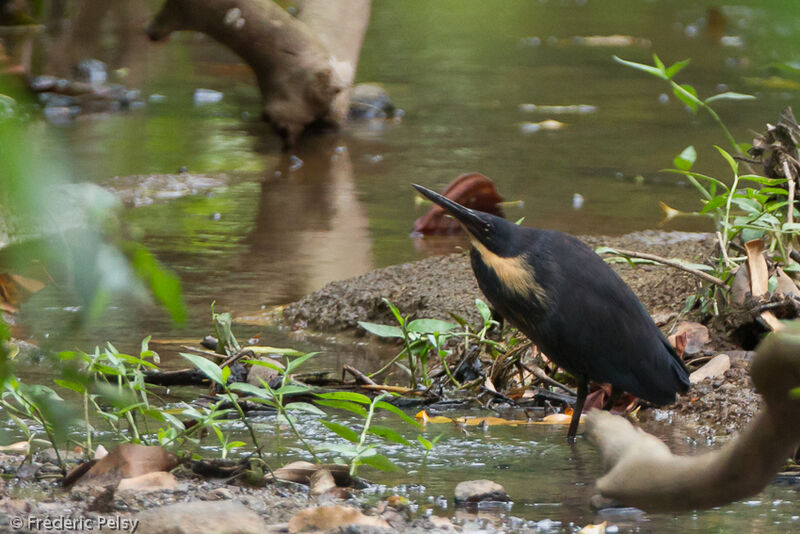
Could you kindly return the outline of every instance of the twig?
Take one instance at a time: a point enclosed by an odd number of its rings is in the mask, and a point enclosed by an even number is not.
[[[522,367],[532,374],[541,381],[549,385],[562,389],[571,395],[575,396],[577,395],[576,391],[560,383],[548,375],[539,367],[533,364],[529,365],[521,363]]]
[[[377,383],[366,375],[357,369],[347,364],[343,364],[343,373],[346,372],[353,376],[357,384],[362,385],[377,385]]]
[[[665,258],[652,254],[619,249],[612,249],[619,255],[653,261],[668,266],[687,272],[693,275],[723,288],[727,288],[727,286],[722,280],[718,278],[693,268],[687,266],[675,260]]]
[[[219,367],[223,367],[230,366],[235,363],[240,359],[246,356],[250,358],[255,358],[255,354],[250,348],[245,348],[240,350],[233,355],[228,358],[219,365]]]

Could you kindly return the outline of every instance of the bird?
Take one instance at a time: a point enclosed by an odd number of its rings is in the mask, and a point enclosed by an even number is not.
[[[552,361],[574,376],[577,386],[577,396],[567,435],[568,443],[574,443],[590,380],[605,382],[657,405],[666,405],[675,401],[676,393],[685,393],[689,387],[688,371],[682,361],[631,289],[591,248],[573,236],[558,231],[520,226],[500,217],[467,208],[423,186],[412,184],[417,191],[444,209],[462,225],[471,242],[470,256],[472,268],[480,288],[492,307],[502,318],[522,332]]]

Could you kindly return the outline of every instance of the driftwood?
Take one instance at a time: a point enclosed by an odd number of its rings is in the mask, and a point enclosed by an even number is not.
[[[263,115],[272,125],[287,147],[294,145],[299,135],[311,125],[338,127],[346,120],[348,94],[354,78],[362,41],[369,18],[370,0],[307,0],[302,3],[296,19],[270,0],[167,0],[146,31],[152,41],[164,40],[172,31],[191,30],[207,34],[239,55],[254,71],[262,97]]]
[[[634,506],[650,512],[701,509],[719,506],[756,494],[768,484],[800,443],[800,400],[796,388],[800,387],[800,324],[792,324],[781,331],[770,335],[760,344],[751,365],[751,376],[757,391],[764,396],[765,407],[739,436],[720,450],[692,457],[673,455],[659,439],[633,427],[626,419],[596,409],[587,414],[587,428],[590,438],[600,447],[607,473],[597,481],[596,487],[601,497],[628,506]]]

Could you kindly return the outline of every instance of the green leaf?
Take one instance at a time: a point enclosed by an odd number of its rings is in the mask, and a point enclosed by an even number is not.
[[[417,439],[427,451],[431,451],[433,447],[433,443],[421,435],[417,435]]]
[[[400,409],[395,406],[388,403],[384,401],[379,401],[375,403],[375,407],[388,411],[397,415],[402,419],[408,423],[418,428],[422,428],[422,425],[417,421],[406,414]]]
[[[229,379],[231,374],[231,370],[229,366],[226,365],[226,366],[221,369],[222,378],[222,382],[227,384],[228,380]]]
[[[691,145],[683,150],[673,161],[675,167],[683,171],[687,171],[691,169],[692,165],[695,163],[697,155],[695,148]]]
[[[524,222],[525,218],[524,216],[514,222],[515,225],[519,226]]]
[[[398,327],[368,322],[360,321],[357,324],[369,332],[380,337],[387,338],[403,338],[402,330]]]
[[[781,229],[785,232],[800,232],[800,223],[795,222],[789,223],[787,222],[782,225]]]
[[[289,360],[287,356],[286,372],[290,373],[293,371],[309,359],[319,354],[319,352],[311,352],[297,358]]]
[[[726,151],[717,145],[714,145],[715,147],[728,163],[734,173],[734,174],[738,174],[738,162]]]
[[[368,465],[383,471],[403,471],[386,456],[379,454],[375,454],[375,455],[359,458],[361,464]]]
[[[324,420],[320,420],[321,423],[333,432],[339,436],[352,443],[359,443],[359,436],[356,432],[349,428],[341,424],[330,421]]]
[[[202,356],[183,353],[179,355],[188,360],[197,368],[213,381],[221,385],[225,384],[222,375],[222,369],[214,363]]]
[[[617,62],[623,65],[645,72],[663,80],[668,80],[667,75],[656,67],[651,66],[622,59],[617,56],[613,56],[613,59]]]
[[[319,393],[318,392],[317,397],[330,400],[339,400],[350,401],[362,404],[371,404],[372,400],[365,395],[356,392],[340,391],[335,392]]]
[[[348,411],[357,414],[363,417],[367,415],[366,409],[362,405],[347,401],[339,400],[317,400],[316,403],[320,405],[333,408]]]
[[[720,195],[711,199],[712,200],[707,201],[701,210],[701,213],[707,213],[719,208],[725,206],[727,202],[727,196]]]
[[[276,371],[280,374],[284,374],[284,368],[271,362],[262,360],[253,360],[248,359],[240,361],[243,363],[264,367],[272,369]]]
[[[76,392],[83,395],[87,391],[84,385],[79,383],[67,380],[58,379],[54,379],[53,382],[58,385],[65,388]]]
[[[657,54],[654,53],[653,56],[654,64],[656,68],[660,71],[664,73],[666,69],[664,64]]]
[[[457,324],[446,321],[434,319],[418,319],[410,322],[407,326],[407,330],[411,332],[422,333],[429,333],[446,332],[458,327]]]
[[[686,84],[682,84],[673,87],[673,92],[678,99],[688,106],[693,113],[696,113],[697,108],[699,101],[696,90],[690,85]]]
[[[280,395],[284,396],[289,395],[293,395],[303,393],[307,393],[311,391],[311,388],[305,385],[293,384],[287,384],[272,391],[276,395]]]
[[[492,320],[492,316],[491,311],[488,305],[480,298],[475,298],[475,305],[481,317],[485,324]]]
[[[672,65],[666,69],[665,73],[668,78],[672,78],[690,63],[690,59],[686,59],[677,62]]]
[[[173,273],[167,269],[142,245],[132,241],[124,241],[121,246],[121,250],[125,253],[132,265],[138,277],[145,282],[154,296],[169,313],[173,321],[177,324],[184,324],[186,317],[186,309],[181,292],[181,286],[180,279]]]
[[[707,104],[715,101],[722,100],[753,100],[757,98],[752,95],[733,92],[724,92],[719,94],[709,97],[703,101]]]
[[[288,410],[303,411],[314,415],[323,416],[327,414],[319,408],[309,403],[303,402],[294,402],[286,404],[285,409]]]
[[[392,304],[388,299],[384,298],[382,300],[387,306],[395,317],[399,325],[405,324],[405,320],[399,311],[397,307]]]
[[[354,445],[349,443],[345,444],[341,444],[331,443],[323,446],[322,449],[341,454],[346,457],[351,458],[358,456],[360,451],[358,447]]]
[[[243,447],[247,445],[247,443],[242,441],[234,441],[227,444],[226,448],[230,449]]]
[[[402,445],[411,446],[410,442],[404,438],[401,434],[390,428],[378,425],[371,425],[368,430],[368,432],[387,440]]]
[[[749,174],[739,176],[739,181],[748,181],[758,183],[764,185],[774,186],[782,184],[787,182],[787,179],[783,178],[769,178],[758,175]]]

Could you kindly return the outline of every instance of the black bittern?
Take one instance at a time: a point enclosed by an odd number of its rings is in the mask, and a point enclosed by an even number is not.
[[[414,184],[418,191],[443,208],[460,222],[471,241],[471,264],[479,286],[494,309],[506,320],[521,331],[553,361],[573,375],[577,383],[577,397],[568,432],[568,441],[574,442],[590,380],[604,382],[658,405],[674,402],[676,392],[685,392],[689,386],[688,373],[683,363],[633,292],[609,266],[583,242],[562,232],[522,227],[494,215],[466,208],[431,190]]]

